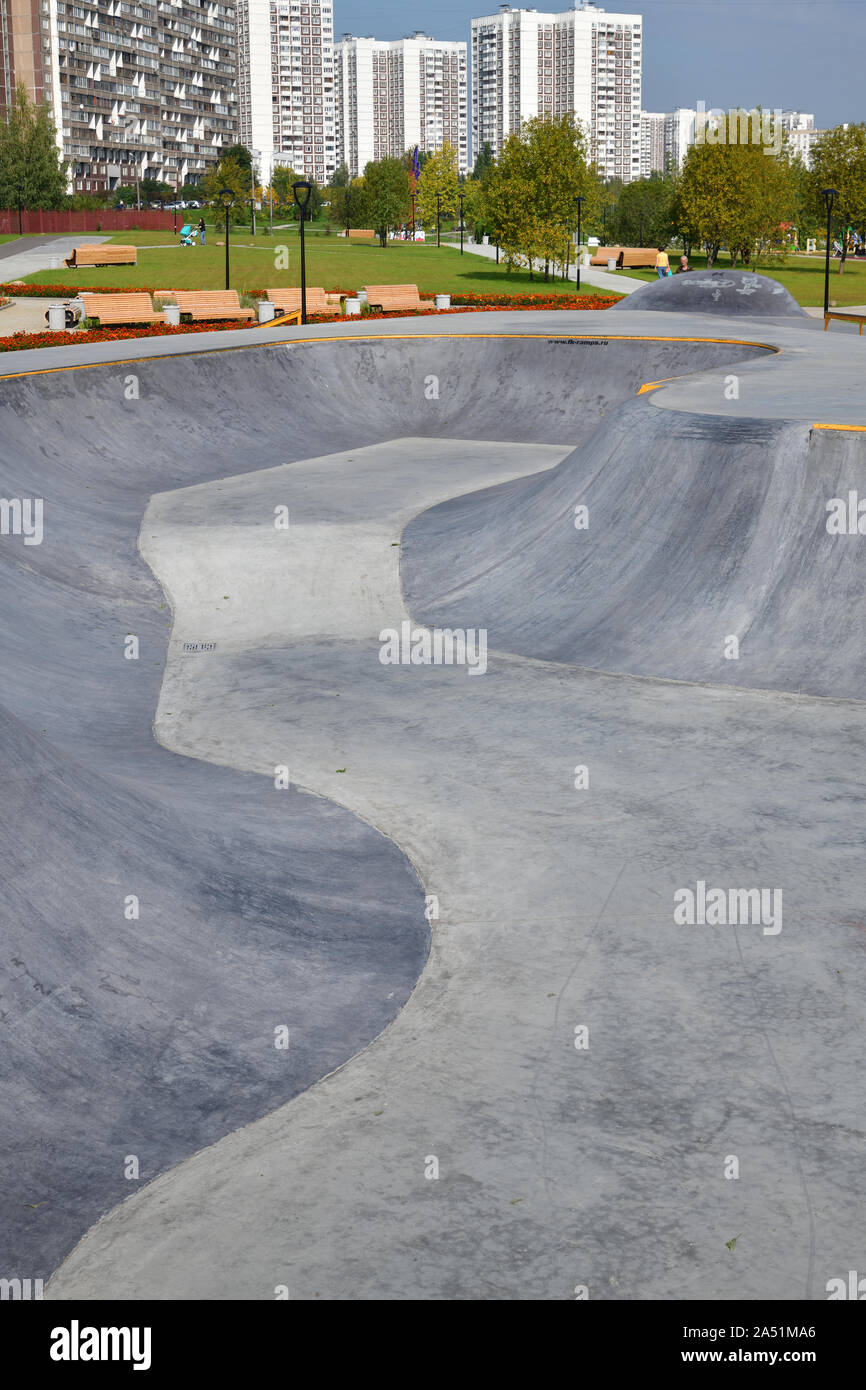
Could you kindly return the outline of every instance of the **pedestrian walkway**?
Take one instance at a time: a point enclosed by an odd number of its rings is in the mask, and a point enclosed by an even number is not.
[[[597,268],[581,266],[581,284],[587,284],[596,288],[627,295],[639,288],[645,282],[617,272],[603,271]],[[496,254],[495,246],[476,243],[466,240],[463,245],[466,252],[495,260]],[[569,268],[569,279],[576,281],[576,267],[572,264]],[[536,262],[535,269],[543,271],[543,262]],[[454,249],[459,249],[459,245],[444,242],[443,245],[451,244]]]
[[[77,245],[84,243],[97,244],[108,240],[110,236],[81,232],[58,237],[52,236],[26,236],[0,245],[0,281],[7,283],[40,271],[50,269],[54,258],[66,259]]]

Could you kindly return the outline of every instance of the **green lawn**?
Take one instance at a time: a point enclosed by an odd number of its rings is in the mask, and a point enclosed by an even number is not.
[[[414,283],[423,292],[494,294],[515,292],[532,293],[575,293],[575,284],[552,279],[547,283],[537,273],[532,281],[527,272],[508,273],[478,256],[432,245],[393,242],[385,249],[373,244],[349,244],[335,235],[325,237],[318,226],[307,235],[307,284],[328,289],[356,290],[367,284]],[[30,284],[72,283],[86,287],[140,285],[152,288],[221,289],[225,284],[225,255],[223,230],[208,226],[207,245],[183,248],[170,232],[125,232],[110,237],[113,242],[138,246],[138,265],[38,272],[26,278]],[[300,283],[300,250],[297,226],[253,239],[248,226],[231,229],[231,286],[241,292]],[[288,247],[288,268],[274,269],[279,247]],[[583,285],[583,292],[593,294],[592,286]]]
[[[824,258],[791,256],[784,268],[756,263],[747,268],[781,282],[803,307],[822,307],[824,302]],[[839,262],[830,260],[830,300],[835,301],[838,306],[866,304],[866,261],[848,258],[843,275],[839,275]],[[635,270],[616,273],[643,280],[652,280],[656,278],[655,270]],[[706,257],[695,254],[689,258],[695,270],[706,269]],[[715,264],[715,269],[730,270],[730,258],[724,253]],[[670,252],[671,264],[674,270],[679,262],[678,253]]]

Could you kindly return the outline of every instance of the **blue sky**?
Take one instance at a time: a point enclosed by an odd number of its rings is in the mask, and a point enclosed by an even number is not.
[[[814,112],[818,127],[866,119],[866,85],[863,78],[866,55],[866,0],[718,0],[712,5],[688,0],[645,0],[645,4],[621,7],[623,11],[644,14],[645,45],[643,105],[646,110],[669,110],[677,106],[695,106],[700,99],[710,106],[761,105],[766,108],[785,107]],[[346,33],[396,39],[419,29],[442,39],[468,39],[471,17],[499,10],[498,0],[485,4],[485,0],[335,0],[335,35]],[[556,11],[571,8],[566,0],[547,6],[540,0],[534,8]],[[608,11],[620,8],[609,2]]]

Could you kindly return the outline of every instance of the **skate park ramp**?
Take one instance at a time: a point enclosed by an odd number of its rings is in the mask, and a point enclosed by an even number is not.
[[[663,409],[641,386],[687,373],[771,372],[777,359],[759,330],[686,324],[680,341],[608,336],[584,315],[572,336],[560,324],[533,337],[439,336],[312,342],[144,361],[0,382],[4,495],[45,497],[44,543],[4,537],[2,706],[10,788],[3,810],[16,891],[3,902],[16,931],[1,994],[13,1001],[2,1148],[14,1150],[12,1271],[56,1269],[48,1298],[272,1298],[277,1284],[297,1298],[573,1298],[577,1283],[599,1298],[815,1297],[850,1255],[846,1241],[862,1197],[856,1056],[845,1041],[863,1029],[861,884],[854,869],[866,824],[852,757],[864,742],[858,704],[786,694],[739,687],[710,668],[708,655],[756,576],[763,581],[762,630],[781,631],[776,563],[794,580],[803,524],[782,502],[812,501],[810,465],[840,488],[858,464],[858,438],[815,445],[801,421],[737,420],[714,453],[710,418]],[[377,628],[457,605],[476,628],[491,613],[489,671],[380,664]],[[785,922],[722,930],[674,925],[673,892],[700,881],[782,886]],[[614,520],[623,546],[606,550],[607,585],[583,548],[584,600],[561,540],[599,539]],[[273,558],[275,507],[286,507],[297,552],[281,570]],[[804,580],[787,621],[816,629],[819,603]],[[681,663],[674,680],[632,680],[635,660],[660,668]],[[722,1163],[747,1151],[749,1181],[724,1183]],[[818,546],[800,564],[823,563],[825,620],[838,597]],[[851,683],[852,644],[841,651],[826,679]],[[856,572],[840,554],[836,582],[856,596]],[[775,562],[761,542],[788,519]],[[591,795],[576,790],[576,764],[589,767]],[[281,765],[292,768],[290,791],[273,786]],[[583,1023],[591,1030],[588,1056],[574,1042]],[[139,637],[139,661],[124,658],[128,636]],[[573,527],[586,495],[590,530]]]
[[[648,311],[713,314],[732,319],[743,316],[752,319],[767,317],[808,317],[789,291],[776,280],[754,272],[716,269],[676,274],[649,282],[612,307],[612,311]]]
[[[863,435],[814,432],[802,422],[731,418],[658,409],[647,395],[625,405],[554,471],[478,495],[454,499],[412,521],[404,536],[403,575],[409,607],[418,620],[433,626],[460,627],[472,622],[488,629],[490,646],[529,657],[634,674],[860,698],[866,686],[866,569],[855,538],[827,533],[827,502],[863,487]],[[737,640],[737,658],[730,658],[730,637]],[[586,507],[585,527],[575,515]]]

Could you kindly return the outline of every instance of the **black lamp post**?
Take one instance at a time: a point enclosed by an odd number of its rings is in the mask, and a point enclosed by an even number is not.
[[[346,232],[347,242],[349,239],[349,235],[351,226],[350,211],[350,192],[347,186],[345,193],[345,210]]]
[[[229,250],[230,235],[229,230],[229,212],[235,201],[235,195],[231,189],[223,188],[218,195],[225,212],[225,287],[227,291],[230,287]]]
[[[416,233],[416,209],[417,193],[413,191],[411,196],[412,204],[412,236],[413,244],[415,243]]]
[[[23,226],[22,217],[23,195],[22,187],[19,184],[17,191],[18,205],[19,236],[22,234]]]
[[[302,324],[307,325],[306,288],[305,235],[305,220],[306,210],[312,194],[312,183],[304,181],[299,181],[293,184],[293,193],[295,201],[300,211],[301,280],[301,300]]]
[[[460,254],[464,255],[464,204],[465,194],[459,194],[460,212]]]
[[[580,277],[580,254],[582,205],[585,200],[584,195],[577,195],[574,200],[577,205],[577,237],[576,260],[576,288],[579,293],[581,284]]]
[[[831,239],[831,220],[833,203],[838,194],[838,190],[831,188],[826,188],[821,191],[826,203],[827,221],[825,267],[824,310],[825,316],[829,311],[829,282]]]
[[[436,194],[437,204],[437,247],[441,246],[441,201],[442,195],[439,193]]]

